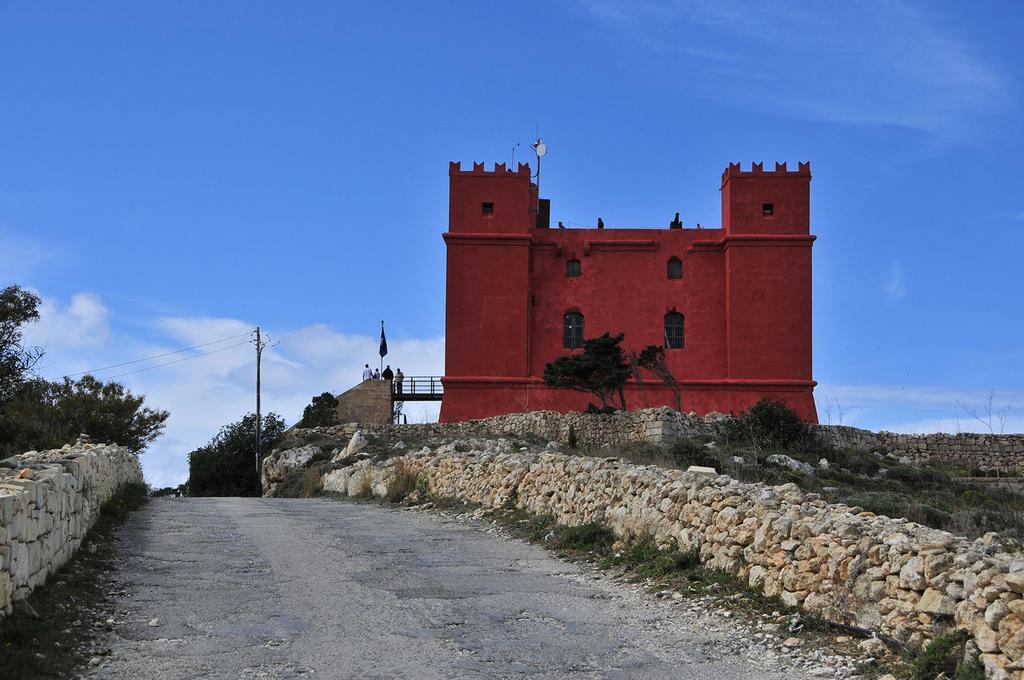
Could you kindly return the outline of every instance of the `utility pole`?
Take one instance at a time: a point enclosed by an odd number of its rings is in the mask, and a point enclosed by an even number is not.
[[[255,330],[255,337],[254,342],[256,349],[256,435],[255,458],[257,478],[259,480],[260,468],[261,426],[261,357],[264,344],[261,338],[261,331],[258,325]]]

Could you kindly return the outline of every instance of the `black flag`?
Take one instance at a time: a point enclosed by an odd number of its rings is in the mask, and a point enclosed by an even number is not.
[[[385,322],[381,321],[381,332],[379,352],[380,357],[382,358],[387,355],[388,351],[386,338],[384,330],[384,323]]]

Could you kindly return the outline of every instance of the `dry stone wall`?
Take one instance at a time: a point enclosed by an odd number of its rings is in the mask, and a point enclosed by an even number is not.
[[[399,467],[416,472],[434,494],[459,498],[489,507],[510,503],[536,514],[552,514],[561,524],[606,523],[620,536],[653,535],[660,544],[699,550],[703,563],[735,573],[753,587],[836,621],[868,627],[916,647],[955,626],[969,632],[976,640],[991,678],[1024,678],[1024,555],[1000,553],[995,535],[972,541],[902,520],[878,516],[857,507],[829,504],[791,484],[773,487],[739,482],[729,478],[625,463],[618,460],[571,456],[549,449],[543,452],[514,451],[508,440],[454,441],[380,462],[362,461],[324,475],[324,489],[348,495],[386,495]]]
[[[717,413],[699,416],[662,407],[609,414],[561,413],[546,411],[512,414],[458,423],[399,425],[371,425],[353,424],[314,429],[349,437],[358,429],[369,434],[401,436],[430,436],[461,437],[488,434],[520,436],[533,435],[549,440],[567,442],[571,427],[581,445],[619,444],[640,441],[668,443],[681,437],[716,434],[719,424],[731,416]],[[878,433],[848,426],[818,425],[818,429],[827,441],[840,448],[850,448],[864,451],[885,450],[914,463],[935,460],[986,470],[1024,471],[1024,434],[988,435],[970,433],[913,435],[884,432]]]
[[[887,450],[901,458],[908,458],[910,462],[917,463],[933,460],[969,467],[989,470],[1016,471],[1024,469],[1024,434],[992,434],[960,433],[956,434],[938,433],[915,435],[881,432],[877,433],[856,428],[840,426],[819,426],[820,431],[835,445],[841,448],[852,448],[862,450]]]
[[[728,416],[713,414],[704,417],[679,412],[664,407],[608,414],[569,413],[563,414],[553,411],[540,411],[502,415],[484,419],[460,422],[400,425],[380,425],[356,423],[311,429],[325,434],[348,437],[360,430],[367,434],[406,437],[438,436],[443,437],[462,437],[488,434],[519,436],[531,435],[550,441],[567,441],[572,428],[580,445],[621,444],[640,441],[663,443],[684,436],[714,434],[717,423]]]
[[[97,518],[100,508],[118,489],[129,483],[142,483],[143,477],[137,457],[125,448],[114,445],[93,444],[80,440],[75,444],[54,450],[27,453],[0,461],[0,617],[10,613],[13,601],[24,598],[70,559]]]

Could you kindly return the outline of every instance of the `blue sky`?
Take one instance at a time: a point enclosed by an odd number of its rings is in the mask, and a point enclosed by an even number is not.
[[[443,371],[443,231],[447,222],[447,161],[507,161],[517,141],[523,159],[538,127],[549,147],[541,186],[556,220],[591,224],[600,214],[609,226],[663,226],[678,209],[686,226],[720,224],[719,174],[730,161],[811,161],[815,252],[814,365],[819,401],[839,400],[847,424],[909,431],[985,429],[956,405],[960,400],[978,410],[991,389],[997,407],[1013,404],[1005,429],[1024,430],[1024,315],[1019,258],[1024,246],[1024,156],[1021,73],[1024,8],[1019,2],[760,3],[586,0],[518,3],[0,2],[0,282],[30,286],[44,298],[44,317],[30,337],[48,349],[41,373],[53,377],[233,336],[260,323],[278,343],[265,357],[265,405],[294,421],[311,394],[348,387],[375,353],[377,323],[387,318],[392,364],[420,374]],[[172,413],[167,435],[143,459],[152,483],[176,483],[186,476],[185,453],[251,407],[252,351],[235,340],[216,354],[118,378]]]

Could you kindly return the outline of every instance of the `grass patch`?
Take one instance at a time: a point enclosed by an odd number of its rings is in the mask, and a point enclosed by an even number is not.
[[[417,490],[419,481],[419,475],[414,469],[403,461],[399,461],[395,463],[394,469],[395,477],[388,489],[386,497],[387,501],[394,503],[400,502]]]
[[[34,591],[26,601],[39,618],[33,616],[28,609],[16,606],[14,613],[0,621],[0,676],[6,680],[33,680],[41,678],[65,678],[74,676],[75,669],[85,664],[91,656],[103,654],[105,650],[96,646],[101,628],[95,624],[111,617],[107,578],[115,566],[113,540],[116,529],[136,510],[148,500],[146,486],[133,483],[124,487],[104,505],[96,522],[87,535],[80,550],[48,583]]]
[[[909,663],[913,680],[933,680],[940,677],[961,680],[984,680],[984,671],[975,654],[965,654],[965,645],[970,637],[965,631],[956,630],[934,639],[925,650]]]

